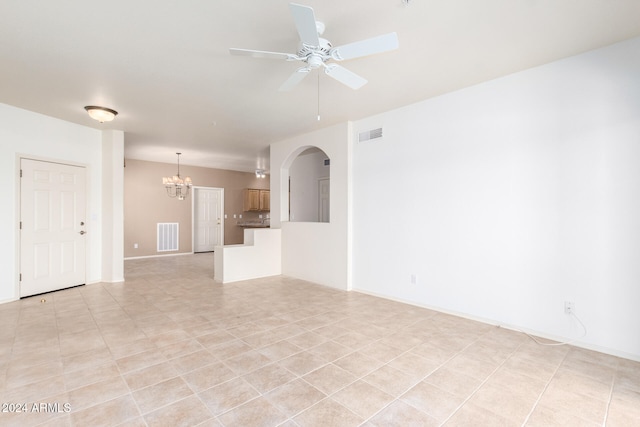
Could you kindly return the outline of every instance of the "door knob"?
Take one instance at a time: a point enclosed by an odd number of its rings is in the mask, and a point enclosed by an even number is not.
[[[78,233],[82,235],[86,234],[87,233],[83,230]]]

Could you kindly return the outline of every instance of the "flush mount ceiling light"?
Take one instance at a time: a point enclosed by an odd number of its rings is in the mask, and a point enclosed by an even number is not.
[[[112,121],[118,113],[115,110],[104,107],[96,106],[84,106],[85,109],[91,118],[100,122],[101,123],[105,122]]]

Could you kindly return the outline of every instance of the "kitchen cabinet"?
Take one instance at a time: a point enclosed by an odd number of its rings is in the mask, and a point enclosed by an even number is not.
[[[268,190],[260,190],[259,195],[259,202],[260,210],[263,211],[270,211],[270,191]]]
[[[244,189],[244,211],[270,211],[270,191],[261,189]]]

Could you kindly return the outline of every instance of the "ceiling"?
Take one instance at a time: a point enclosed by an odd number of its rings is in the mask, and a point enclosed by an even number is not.
[[[280,85],[299,67],[300,63],[229,55],[230,47],[290,53],[295,53],[299,38],[286,0],[185,1],[115,0],[102,3],[83,0],[4,0],[0,2],[0,102],[94,128],[125,131],[125,157],[162,162],[175,162],[177,150],[181,152],[181,164],[249,171],[259,168],[268,169],[269,143],[348,120],[355,120],[640,35],[640,0],[298,0],[314,8],[316,18],[326,24],[323,36],[336,46],[396,31],[399,39],[399,50],[340,63],[370,82],[355,91],[324,75],[311,74],[291,92],[277,92]],[[90,119],[82,107],[97,104],[119,111],[116,121],[101,124]]]

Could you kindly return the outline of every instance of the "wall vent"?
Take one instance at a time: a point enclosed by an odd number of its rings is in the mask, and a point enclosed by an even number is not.
[[[179,223],[157,223],[157,252],[174,251],[178,250],[179,227]]]
[[[382,137],[382,128],[377,128],[372,130],[364,131],[359,133],[359,142],[367,141],[370,140],[380,138]]]

